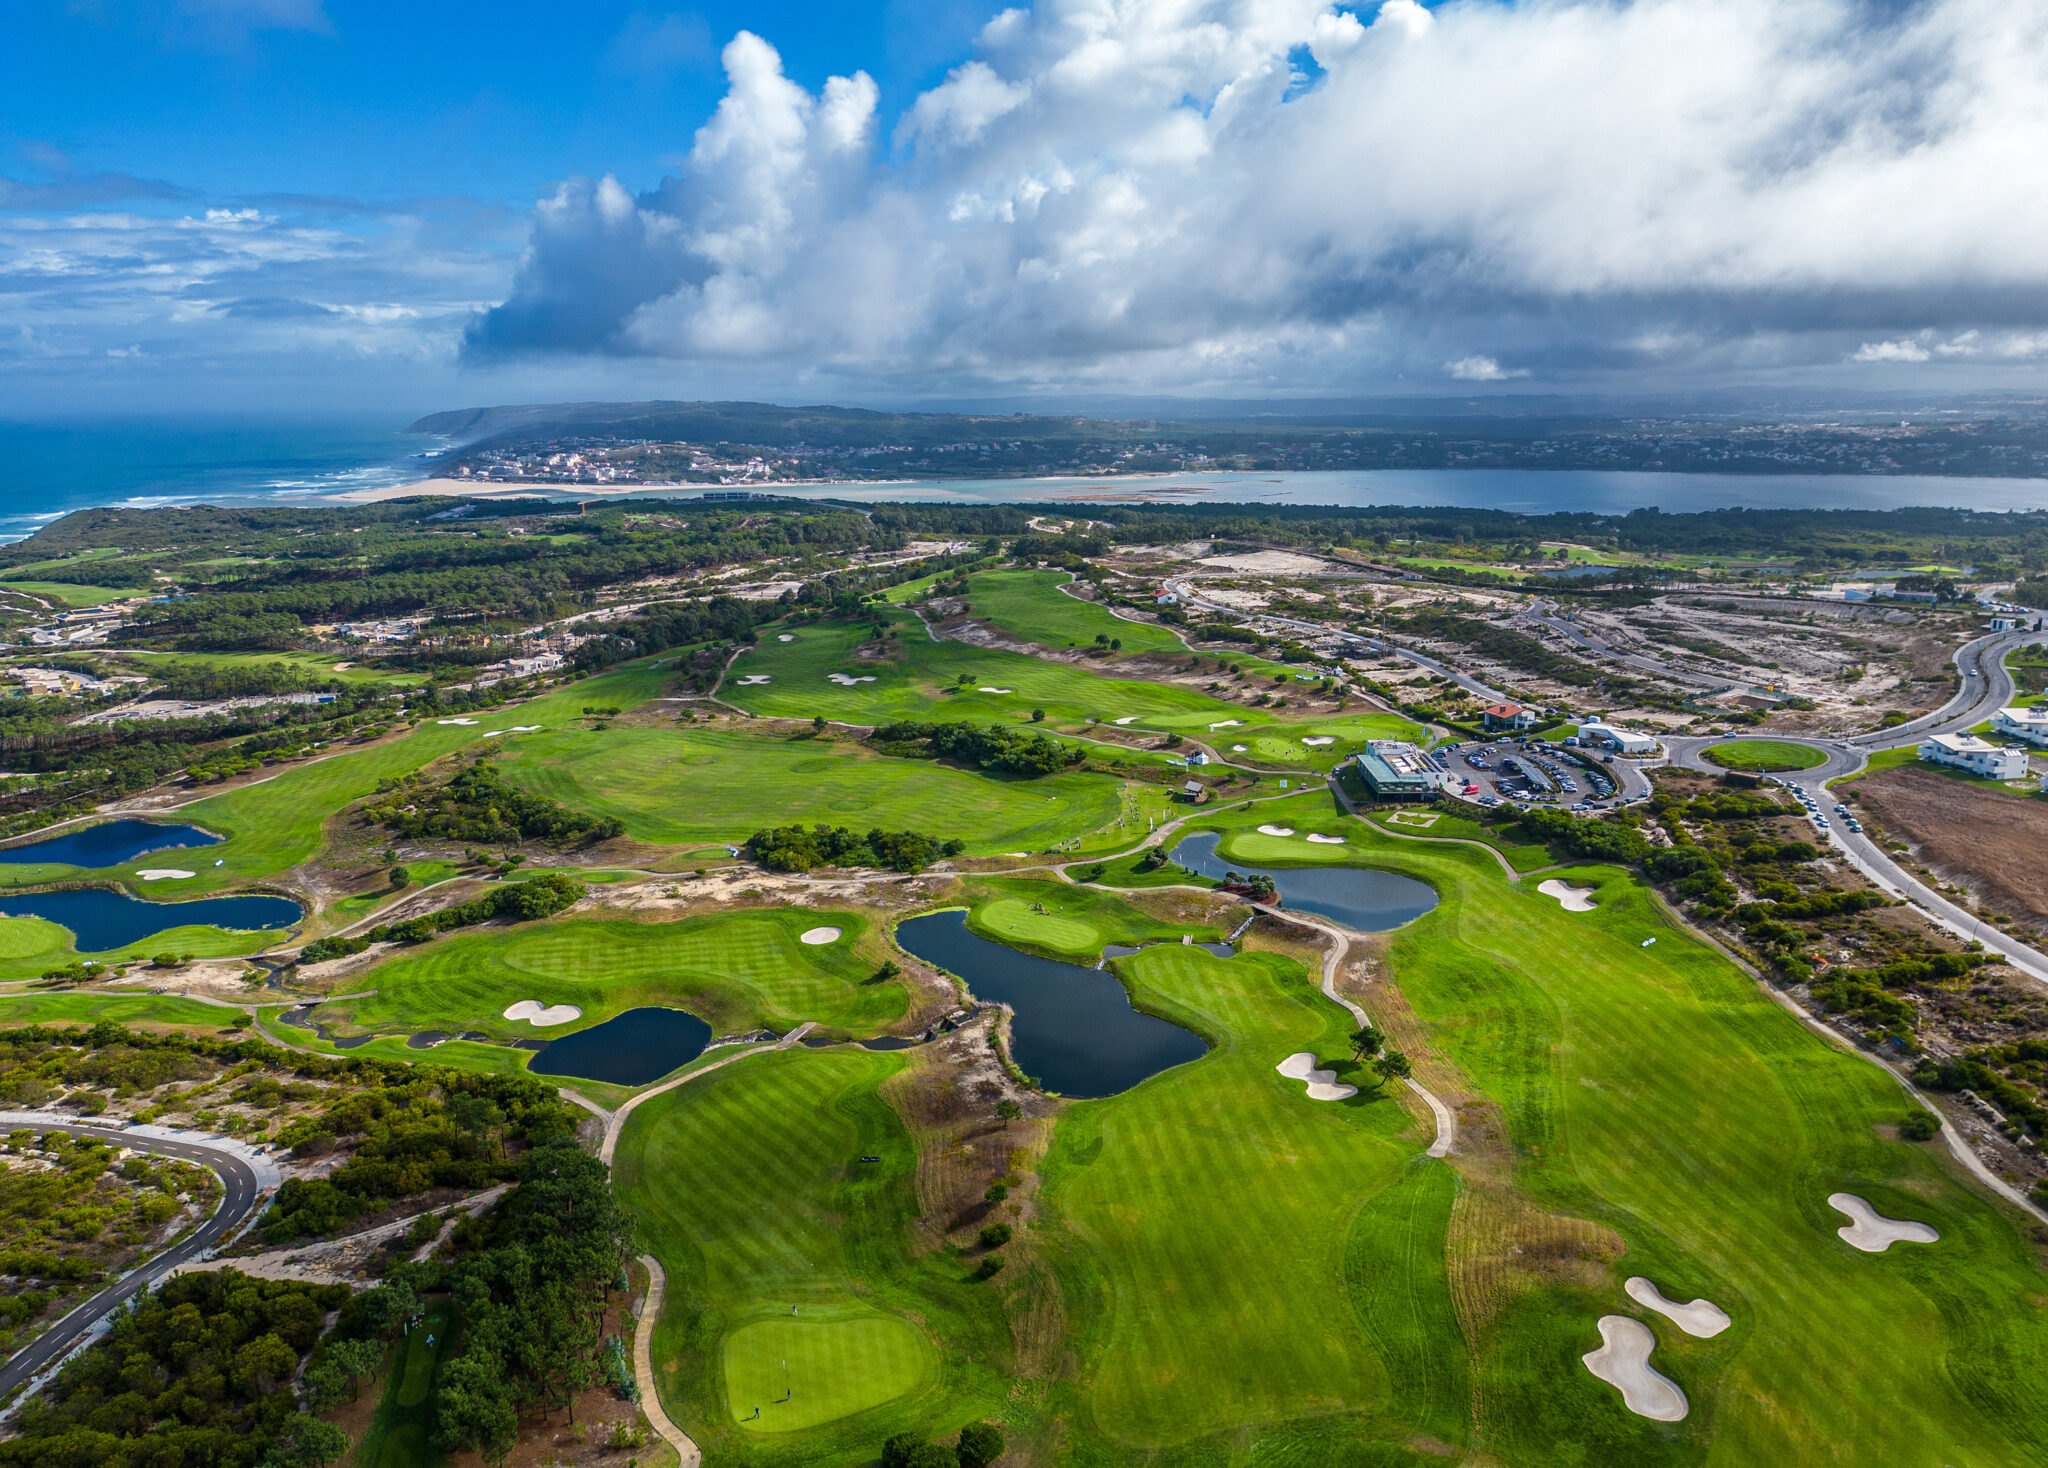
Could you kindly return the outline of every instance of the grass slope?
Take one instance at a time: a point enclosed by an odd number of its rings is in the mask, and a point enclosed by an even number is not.
[[[84,993],[64,992],[0,995],[0,1024],[19,1025],[111,1021],[124,1025],[153,1025],[226,1029],[245,1016],[241,1010],[177,996],[161,996],[108,991]]]
[[[1464,1438],[1463,1354],[1443,1283],[1441,1244],[1451,1185],[1445,1168],[1427,1163],[1420,1199],[1398,1196],[1420,1133],[1399,1101],[1363,1094],[1347,1103],[1315,1103],[1273,1066],[1298,1050],[1348,1070],[1348,1016],[1320,996],[1300,964],[1268,954],[1224,959],[1174,945],[1118,962],[1140,1005],[1202,1030],[1217,1046],[1204,1059],[1165,1073],[1121,1096],[1078,1105],[1061,1121],[1047,1166],[1045,1200],[1071,1227],[1059,1264],[1070,1311],[1080,1304],[1078,1398],[1090,1430],[1122,1448],[1149,1451],[1225,1434],[1249,1447],[1277,1423],[1320,1418],[1311,1436],[1325,1449],[1425,1430],[1451,1441]]]
[[[1063,588],[1075,579],[1066,571],[1002,570],[975,572],[969,578],[969,602],[977,618],[991,622],[1015,638],[1056,649],[1094,645],[1098,635],[1122,641],[1125,652],[1186,653],[1186,646],[1167,626],[1123,620],[1104,606],[1068,594]]]
[[[376,988],[371,997],[323,1006],[320,1018],[331,1026],[388,1033],[474,1030],[506,1041],[573,1033],[635,1006],[660,1005],[688,1009],[721,1033],[766,1026],[782,1031],[807,1018],[829,1028],[869,1035],[906,1013],[909,999],[900,983],[869,984],[880,959],[862,959],[855,951],[867,924],[858,914],[784,908],[746,911],[669,922],[569,919],[449,936],[387,960],[351,987]],[[581,1020],[544,1031],[502,1017],[504,1009],[522,999],[581,1007]],[[842,928],[841,940],[821,947],[801,944],[799,933],[823,924]]]
[[[901,1056],[846,1049],[798,1050],[752,1057],[654,1099],[632,1114],[621,1139],[614,1178],[643,1238],[668,1271],[669,1291],[652,1350],[663,1403],[712,1461],[867,1464],[893,1432],[941,1433],[1000,1411],[1011,1348],[995,1290],[968,1282],[966,1264],[940,1254],[911,1259],[903,1226],[914,1212],[914,1141],[876,1088],[906,1062]],[[780,1405],[765,1347],[790,1348],[792,1401]]]
[[[1813,768],[1825,762],[1824,752],[1806,745],[1787,741],[1757,739],[1733,741],[1708,747],[1702,751],[1703,758],[1721,767],[1744,771],[1771,772]]]
[[[1116,824],[1123,817],[1121,782],[1101,774],[1067,773],[1036,780],[1005,779],[925,761],[885,758],[852,741],[676,728],[614,728],[602,733],[570,731],[537,735],[511,745],[502,766],[506,779],[572,806],[622,820],[633,838],[651,844],[738,843],[765,826],[820,822],[866,829],[914,830],[966,841],[973,855],[1036,848]]]
[[[1910,1109],[1892,1080],[1807,1030],[1721,955],[1670,925],[1645,890],[1614,868],[1586,867],[1558,875],[1596,890],[1594,913],[1568,913],[1534,892],[1510,888],[1483,854],[1378,839],[1357,854],[1435,884],[1445,901],[1392,938],[1388,964],[1439,1050],[1503,1108],[1517,1157],[1516,1182],[1539,1205],[1609,1225],[1629,1246],[1608,1290],[1541,1289],[1506,1304],[1481,1336],[1478,1395],[1491,1447],[1506,1461],[1555,1462],[1573,1444],[1583,1463],[1866,1463],[1878,1442],[1887,1461],[1985,1465],[2039,1461],[2048,1442],[2048,1321],[2034,1305],[2048,1285],[2015,1226],[1982,1196],[1952,1178],[1931,1148],[1887,1140],[1877,1129]],[[1675,1430],[1634,1418],[1577,1364],[1600,1312],[1633,1311],[1618,1286],[1626,1273],[1647,1273],[1676,1298],[1710,1297],[1736,1318],[1726,1336],[1695,1342],[1656,1318],[1657,1364],[1692,1398],[1694,1416]],[[1868,1256],[1846,1246],[1825,1196],[1838,1189],[1863,1194],[1882,1212],[1935,1223],[1941,1243]]]

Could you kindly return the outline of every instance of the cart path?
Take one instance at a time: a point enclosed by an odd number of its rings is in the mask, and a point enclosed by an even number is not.
[[[618,1140],[627,1118],[643,1103],[752,1054],[787,1049],[799,1042],[816,1024],[805,1020],[773,1043],[735,1047],[735,1052],[712,1063],[687,1072],[630,1098],[611,1114],[599,1155],[601,1160],[609,1166],[613,1160]]]
[[[642,1254],[639,1259],[649,1276],[648,1294],[642,1304],[636,1327],[633,1355],[634,1372],[641,1399],[641,1407],[653,1429],[679,1452],[680,1468],[701,1468],[702,1454],[699,1446],[669,1418],[660,1400],[653,1374],[650,1341],[665,1298],[665,1274],[659,1262],[650,1254]]]

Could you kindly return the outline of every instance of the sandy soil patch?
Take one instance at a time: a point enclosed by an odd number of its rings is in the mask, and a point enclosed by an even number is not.
[[[167,879],[183,879],[195,876],[193,871],[174,868],[152,868],[139,870],[137,874],[142,881],[148,882]]]
[[[1597,1321],[1604,1345],[1582,1357],[1582,1361],[1595,1376],[1619,1389],[1629,1411],[1652,1420],[1671,1422],[1683,1420],[1690,1412],[1686,1396],[1676,1383],[1649,1366],[1649,1356],[1656,1343],[1654,1333],[1644,1324],[1627,1316],[1607,1315]]]
[[[2034,922],[2048,922],[2048,869],[2037,859],[2048,820],[2041,802],[1988,787],[1972,785],[1921,769],[1906,767],[1867,775],[1850,786],[1860,806],[1889,833],[1913,843],[1921,859],[1935,871],[1976,891],[1988,906]]]
[[[977,691],[993,694],[1009,694],[1015,690],[1008,688],[989,686],[979,686]]]
[[[1308,1097],[1313,1100],[1326,1101],[1342,1100],[1357,1094],[1357,1087],[1336,1082],[1336,1072],[1332,1069],[1318,1069],[1315,1065],[1316,1056],[1311,1052],[1299,1052],[1287,1057],[1275,1067],[1280,1074],[1305,1083]]]
[[[1330,845],[1347,843],[1348,837],[1311,833],[1305,838],[1309,843]]]
[[[1870,1253],[1883,1253],[1895,1242],[1935,1243],[1941,1235],[1932,1226],[1918,1221],[1893,1219],[1880,1214],[1862,1197],[1844,1192],[1829,1194],[1828,1204],[1851,1218],[1851,1223],[1838,1229],[1839,1236],[1859,1250]]]
[[[440,725],[474,726],[479,722],[477,719],[461,717],[439,719],[435,722]]]
[[[527,1021],[535,1027],[550,1027],[571,1022],[581,1017],[581,1007],[566,1004],[544,1005],[534,999],[517,1001],[503,1011],[503,1018],[513,1021]]]
[[[837,927],[825,926],[807,930],[800,935],[800,941],[806,945],[821,946],[836,942],[842,935],[842,930]]]
[[[1646,1277],[1632,1276],[1625,1283],[1626,1292],[1640,1304],[1669,1318],[1688,1334],[1701,1338],[1710,1338],[1729,1328],[1732,1319],[1720,1307],[1703,1298],[1697,1298],[1686,1304],[1666,1298],[1655,1284]]]
[[[1335,736],[1308,736],[1302,738],[1301,742],[1306,746],[1317,747],[1329,745],[1335,742]]]
[[[1203,557],[1199,564],[1231,570],[1267,574],[1314,574],[1328,571],[1332,564],[1315,557],[1286,552],[1263,551],[1239,554]]]
[[[826,675],[828,679],[842,686],[851,687],[859,683],[878,681],[874,675],[850,675],[839,672],[835,672]],[[765,676],[761,681],[766,681]]]
[[[1291,828],[1268,824],[1257,827],[1259,833],[1271,836],[1288,837],[1295,834],[1295,829]]]
[[[1550,879],[1539,884],[1537,891],[1543,895],[1556,899],[1565,910],[1576,912],[1593,911],[1596,905],[1591,899],[1596,889],[1573,887],[1558,879]]]

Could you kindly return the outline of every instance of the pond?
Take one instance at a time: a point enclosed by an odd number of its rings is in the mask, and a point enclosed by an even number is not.
[[[1173,848],[1170,859],[1200,875],[1221,880],[1232,870],[1243,876],[1263,874],[1272,879],[1281,896],[1283,906],[1321,914],[1357,932],[1379,932],[1394,929],[1433,909],[1439,901],[1434,890],[1425,883],[1404,876],[1367,868],[1342,866],[1266,868],[1222,860],[1216,854],[1220,834],[1209,832],[1189,836]]]
[[[148,852],[165,849],[206,846],[220,843],[224,838],[191,825],[164,825],[136,819],[124,819],[95,824],[29,844],[0,848],[0,864],[50,863],[97,869],[119,865]]]
[[[1156,1073],[1203,1056],[1208,1047],[1200,1037],[1177,1025],[1134,1009],[1121,982],[1110,972],[1041,958],[983,938],[966,929],[966,913],[955,909],[899,922],[895,939],[906,952],[963,978],[977,998],[1012,1006],[1011,1053],[1017,1065],[1047,1090],[1082,1099],[1115,1095]]]
[[[532,1074],[565,1076],[627,1086],[639,1086],[653,1082],[701,1055],[713,1035],[709,1024],[686,1011],[661,1007],[639,1007],[624,1012],[600,1024],[547,1042],[527,1066]]]
[[[116,889],[95,887],[21,894],[0,890],[0,916],[43,918],[71,930],[79,952],[103,952],[136,943],[169,929],[193,925],[209,925],[232,930],[285,929],[300,921],[304,912],[297,902],[275,896],[247,894],[171,903],[148,902]]]

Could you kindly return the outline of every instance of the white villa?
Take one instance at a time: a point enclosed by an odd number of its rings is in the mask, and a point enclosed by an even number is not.
[[[2048,746],[2048,704],[2029,707],[2009,707],[2001,709],[1992,722],[1994,732],[2019,738],[2037,745]]]
[[[1993,745],[1972,735],[1935,735],[1921,742],[1917,751],[1919,759],[1960,769],[1975,775],[1999,779],[2024,778],[2029,771],[2026,750]]]

